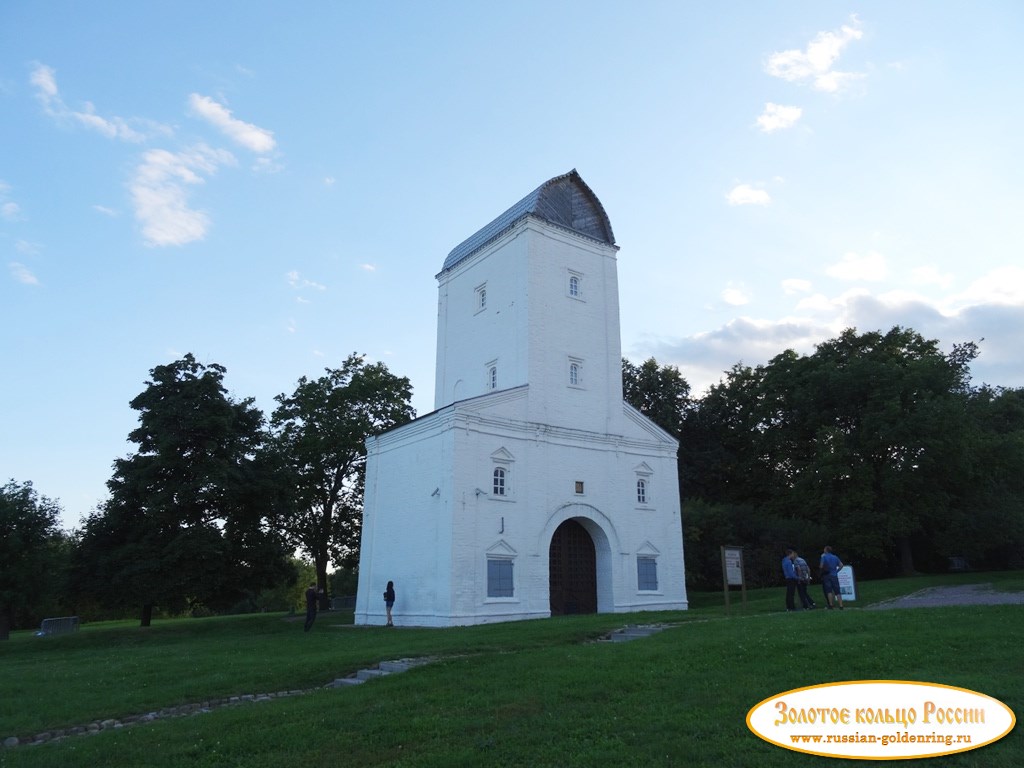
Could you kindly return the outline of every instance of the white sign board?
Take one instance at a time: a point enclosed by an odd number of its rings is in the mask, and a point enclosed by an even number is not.
[[[849,565],[845,565],[837,574],[840,591],[840,597],[845,602],[856,601],[856,587],[855,576],[853,567]]]
[[[722,547],[722,553],[726,578],[726,584],[730,586],[742,586],[744,583],[743,579],[742,548],[736,548]]]

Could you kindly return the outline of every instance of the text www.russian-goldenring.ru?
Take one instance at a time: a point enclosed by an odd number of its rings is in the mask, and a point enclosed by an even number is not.
[[[902,733],[886,734],[882,735],[857,733],[836,735],[832,734],[820,735],[790,735],[791,743],[798,744],[878,744],[884,747],[894,744],[916,743],[921,744],[941,744],[948,746],[955,744],[971,744],[971,738],[970,734],[913,734],[906,731]]]

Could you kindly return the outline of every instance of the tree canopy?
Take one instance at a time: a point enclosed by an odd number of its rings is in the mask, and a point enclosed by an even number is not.
[[[223,387],[224,367],[215,364],[202,365],[190,354],[175,362],[153,368],[145,390],[129,403],[139,414],[139,426],[128,436],[138,447],[133,455],[115,461],[114,473],[108,484],[111,498],[86,520],[77,557],[80,587],[110,605],[132,605],[140,607],[143,625],[148,625],[155,605],[177,612],[187,607],[225,608],[243,597],[281,580],[290,572],[285,541],[272,524],[277,477],[259,451],[264,440],[263,417],[250,400],[234,402]]]
[[[60,561],[61,550],[66,542],[66,537],[60,527],[60,507],[58,503],[37,493],[30,482],[18,483],[12,479],[0,488],[0,640],[8,639],[10,631],[14,626],[41,618],[35,612],[48,601]]]
[[[361,521],[367,438],[410,421],[416,415],[410,404],[411,386],[408,378],[394,376],[383,363],[368,364],[361,355],[351,354],[338,369],[325,369],[325,375],[313,380],[302,377],[291,395],[279,394],[275,400],[280,404],[271,417],[275,456],[289,478],[292,495],[288,513],[282,518],[282,524],[291,541],[314,562],[319,586],[326,591],[328,564],[333,561],[336,565],[351,568],[357,564]]]
[[[974,343],[958,345],[948,354],[910,329],[895,327],[885,333],[847,330],[804,357],[788,349],[761,367],[737,365],[701,399],[683,434],[699,445],[715,445],[696,495],[716,503],[753,506],[766,519],[791,520],[824,530],[850,556],[881,571],[913,572],[918,562],[937,564],[971,549],[981,561],[993,555],[997,542],[972,526],[966,512],[1002,498],[1004,510],[1011,492],[1006,473],[1018,478],[1024,470],[1019,454],[1006,447],[1020,440],[1022,424],[1018,419],[1009,437],[993,435],[983,422],[996,410],[1015,414],[1008,394],[971,390],[969,365],[978,352]],[[987,464],[978,462],[979,449],[990,454],[996,444],[1006,450]]]

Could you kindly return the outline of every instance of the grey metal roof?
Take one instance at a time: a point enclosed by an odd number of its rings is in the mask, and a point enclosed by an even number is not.
[[[573,168],[569,173],[550,179],[452,250],[445,261],[441,272],[449,270],[509,230],[524,217],[533,216],[601,242],[614,245],[615,241],[610,222],[600,201]]]

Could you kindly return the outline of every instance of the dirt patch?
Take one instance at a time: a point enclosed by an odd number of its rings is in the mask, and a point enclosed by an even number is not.
[[[975,584],[958,586],[928,588],[905,596],[867,606],[868,609],[881,610],[887,609],[979,605],[1024,604],[1024,592],[999,592],[994,590],[992,584]]]

